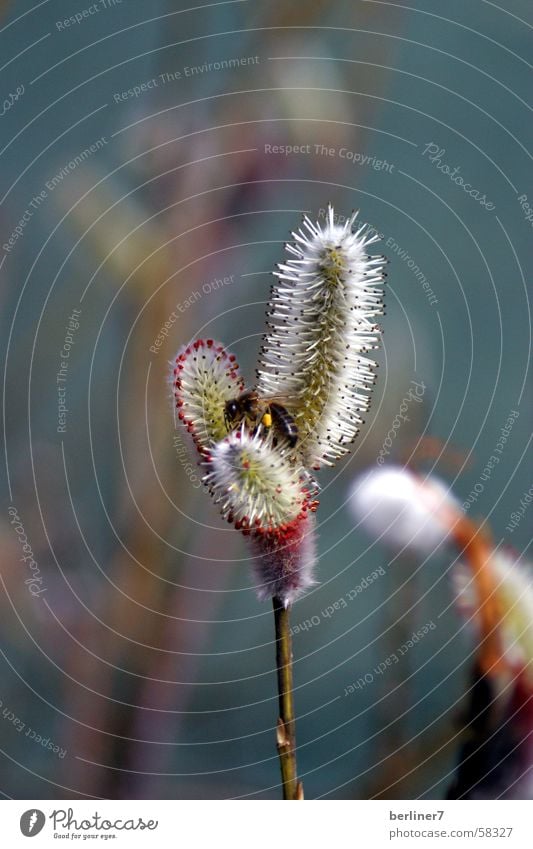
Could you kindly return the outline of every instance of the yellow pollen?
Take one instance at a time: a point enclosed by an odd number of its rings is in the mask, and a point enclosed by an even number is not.
[[[265,428],[270,428],[272,425],[272,415],[268,412],[263,415],[262,419],[262,423]]]

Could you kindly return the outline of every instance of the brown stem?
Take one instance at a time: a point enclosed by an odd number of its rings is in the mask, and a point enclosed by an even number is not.
[[[492,542],[475,523],[466,518],[461,518],[453,528],[454,538],[464,554],[472,572],[474,585],[477,593],[477,604],[480,629],[479,657],[481,666],[485,674],[493,674],[503,667],[503,650],[501,642],[502,621],[504,617],[497,591],[497,582],[491,567],[493,547]]]
[[[273,602],[276,638],[276,657],[279,699],[279,716],[277,724],[277,746],[280,763],[283,789],[283,799],[288,800],[298,800],[303,799],[303,786],[297,779],[294,702],[293,697],[292,644],[290,629],[290,606],[286,608],[280,598],[274,597]]]

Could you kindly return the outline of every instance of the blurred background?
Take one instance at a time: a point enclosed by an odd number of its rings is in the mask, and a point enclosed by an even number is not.
[[[389,258],[384,340],[374,401],[351,457],[320,477],[318,585],[293,608],[294,646],[299,770],[308,798],[442,798],[451,779],[474,642],[454,610],[445,554],[426,560],[391,556],[356,527],[345,503],[354,475],[381,462],[418,460],[449,482],[470,516],[486,519],[495,538],[527,554],[533,511],[512,528],[510,518],[531,486],[531,394],[528,374],[531,333],[528,268],[531,257],[531,159],[527,145],[531,3],[395,2],[309,0],[306,4],[245,0],[198,4],[125,0],[0,3],[2,58],[0,259],[4,437],[0,561],[0,791],[7,798],[280,798],[274,731],[277,708],[271,607],[256,600],[242,537],[224,525],[200,484],[201,473],[174,421],[167,374],[176,349],[196,336],[217,338],[234,351],[251,385],[273,270],[303,213],[322,222],[328,201],[342,217],[355,210],[383,236],[382,250]],[[345,692],[429,624],[422,639],[392,667],[355,693]],[[499,462],[486,469],[500,442]],[[401,408],[408,421],[392,427]]]

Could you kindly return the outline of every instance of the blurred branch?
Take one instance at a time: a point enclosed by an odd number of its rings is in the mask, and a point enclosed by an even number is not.
[[[9,3],[9,0],[0,0],[0,18],[2,18],[7,11]]]

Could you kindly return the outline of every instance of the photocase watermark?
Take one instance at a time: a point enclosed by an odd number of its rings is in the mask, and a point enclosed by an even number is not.
[[[23,95],[25,91],[25,88],[23,84],[17,86],[14,93],[9,93],[7,97],[2,101],[1,106],[0,117],[3,117],[14,105]]]
[[[499,463],[514,424],[516,420],[519,416],[519,412],[513,410],[510,413],[504,425],[501,429],[499,439],[492,451],[478,480],[462,505],[463,512],[467,512],[474,503],[476,503],[479,497],[485,491],[485,483],[489,481],[492,475],[494,469]]]
[[[159,75],[140,82],[128,89],[113,94],[113,102],[118,103],[134,99],[152,90],[161,88],[168,84],[204,74],[224,70],[233,70],[241,67],[260,64],[260,56],[253,56],[233,57],[212,62],[208,62],[194,66],[184,66],[178,69],[163,72]]]
[[[385,575],[385,569],[381,566],[364,578],[356,585],[336,601],[324,608],[319,615],[317,614],[293,626],[290,631],[291,635],[296,635],[303,631],[307,631],[319,625],[323,619],[329,619],[339,610],[348,607],[348,603],[354,600],[381,576]]]
[[[27,837],[33,837],[40,833],[46,822],[45,814],[40,809],[30,809],[22,814],[20,818],[20,829],[23,835]]]
[[[398,258],[405,262],[407,266],[413,273],[417,281],[421,286],[431,306],[438,304],[438,300],[428,281],[426,276],[415,262],[405,250],[390,236],[385,243],[389,257],[391,253],[397,254]]]
[[[526,511],[533,500],[533,484],[523,495],[520,501],[520,506],[510,514],[510,520],[505,528],[511,533],[517,528],[525,514]]]
[[[67,413],[69,412],[67,406],[67,383],[71,352],[75,342],[75,335],[80,326],[79,318],[81,314],[81,310],[73,309],[71,314],[67,320],[66,331],[62,348],[59,354],[60,360],[59,369],[56,375],[56,381],[58,412],[58,418],[57,433],[66,433],[67,429]]]
[[[84,841],[89,838],[94,839],[98,838],[106,840],[116,838],[120,835],[114,832],[155,831],[158,827],[159,821],[151,819],[145,821],[142,816],[136,817],[122,818],[111,820],[97,812],[89,816],[83,815],[75,815],[73,807],[66,809],[54,809],[49,816],[53,829],[55,838],[80,839]]]
[[[484,208],[489,211],[495,210],[495,204],[487,199],[486,194],[482,194],[480,190],[476,189],[459,174],[460,170],[460,166],[453,167],[442,161],[447,149],[441,148],[436,142],[428,142],[422,152],[422,156],[427,156],[428,160],[440,171],[445,175],[456,185],[463,189],[463,191],[479,203]]]
[[[32,808],[24,812],[20,818],[20,830],[25,837],[34,837],[43,829],[48,819],[52,828],[54,838],[85,841],[90,840],[114,840],[121,836],[121,832],[156,831],[160,821],[152,819],[146,820],[141,816],[125,817],[110,819],[97,811],[88,815],[83,813],[75,814],[74,808],[62,809],[54,809],[47,815],[39,809]]]
[[[346,696],[353,694],[356,690],[361,690],[373,683],[380,676],[399,662],[400,658],[421,641],[421,639],[431,631],[436,629],[436,624],[431,620],[414,632],[408,640],[399,647],[396,651],[391,653],[385,660],[380,662],[373,670],[367,672],[352,683],[345,687],[343,695]]]
[[[23,236],[27,226],[39,208],[45,203],[49,196],[65,178],[69,174],[91,156],[107,144],[108,140],[103,136],[74,157],[53,177],[46,181],[45,186],[42,190],[32,197],[23,214],[7,240],[2,246],[5,253],[10,253]]]
[[[55,24],[56,30],[63,31],[72,27],[80,24],[89,18],[103,11],[122,5],[123,0],[98,0],[90,6],[78,11],[70,17],[56,21]]]
[[[177,433],[173,438],[173,442],[177,457],[180,464],[184,470],[194,488],[197,489],[202,486],[201,478],[198,474],[198,468],[190,459],[190,452],[182,442],[180,437]]]
[[[523,194],[518,197],[518,201],[524,215],[525,220],[529,222],[530,226],[533,227],[533,208],[528,201],[528,196],[525,194]]]
[[[295,144],[278,144],[264,143],[264,153],[268,154],[281,155],[287,157],[295,155],[311,155],[324,157],[345,159],[355,165],[360,165],[364,167],[369,167],[377,171],[386,171],[391,174],[395,166],[386,160],[377,159],[375,156],[358,152],[346,147],[337,147],[319,143]]]
[[[0,698],[1,717],[4,721],[12,725],[16,731],[43,748],[50,751],[62,759],[66,758],[67,750],[58,745],[49,737],[45,737],[26,724],[15,712],[6,707]]]
[[[43,583],[43,578],[39,567],[30,544],[23,524],[15,507],[9,507],[8,512],[10,519],[10,523],[17,535],[19,543],[23,551],[23,555],[19,560],[24,563],[31,574],[24,582],[32,596],[37,597],[41,596],[47,590]]]
[[[158,354],[161,347],[164,343],[174,325],[181,315],[187,312],[188,309],[204,297],[214,292],[233,284],[236,276],[232,274],[222,278],[215,278],[209,282],[205,282],[199,290],[195,290],[185,299],[177,303],[174,310],[170,313],[166,321],[161,327],[159,332],[153,343],[149,349],[153,354]]]
[[[403,422],[410,421],[409,417],[406,414],[409,408],[410,402],[421,403],[426,389],[424,382],[418,382],[411,379],[411,385],[408,392],[402,399],[399,410],[394,419],[376,459],[376,462],[380,465],[385,464],[385,457],[390,454],[390,450],[396,437],[397,433]]]
[[[25,837],[32,837],[38,834],[46,824],[47,818],[52,828],[54,838],[85,841],[98,839],[107,841],[116,839],[121,836],[121,832],[154,831],[159,827],[159,821],[153,819],[145,820],[142,816],[126,817],[114,819],[110,819],[97,811],[88,815],[82,813],[76,815],[73,807],[66,809],[53,809],[48,816],[38,809],[29,809],[23,813],[20,819],[20,830]]]

